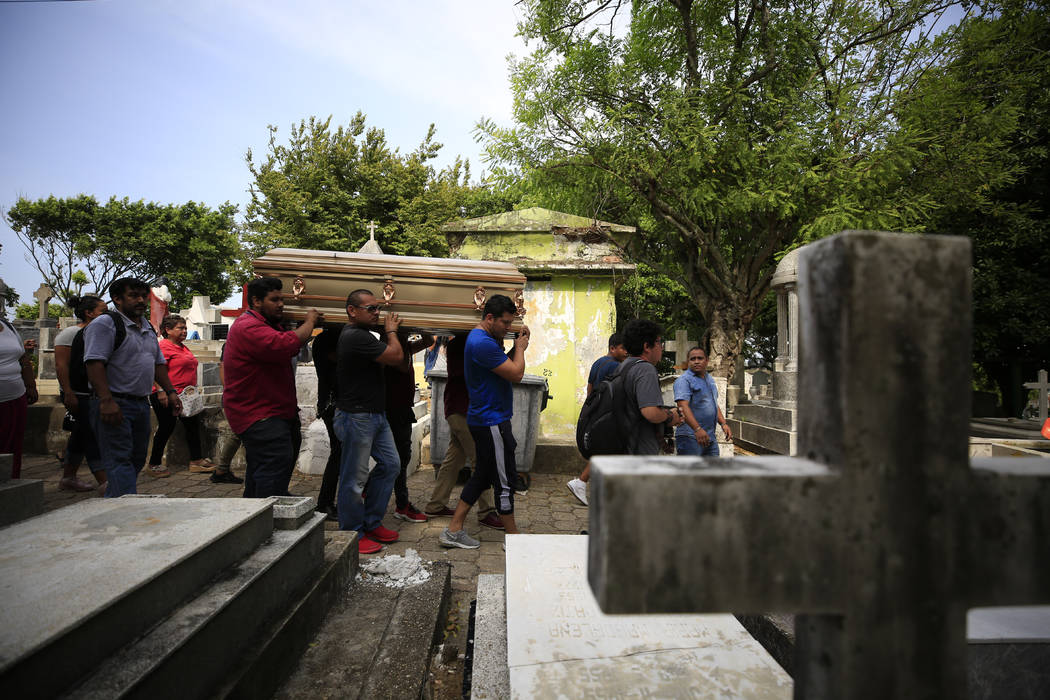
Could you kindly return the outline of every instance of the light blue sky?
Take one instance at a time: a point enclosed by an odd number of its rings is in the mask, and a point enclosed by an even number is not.
[[[393,2],[338,0],[92,0],[84,2],[0,3],[0,78],[4,107],[0,115],[0,207],[8,209],[21,195],[32,199],[93,194],[102,202],[112,195],[165,203],[203,202],[214,207],[228,200],[245,208],[250,175],[243,159],[247,149],[264,155],[268,123],[278,126],[282,135],[301,118],[330,115],[343,124],[360,109],[403,153],[416,147],[432,122],[444,147],[439,165],[449,164],[457,154],[470,158],[475,180],[484,169],[471,131],[481,116],[509,124],[511,107],[506,56],[526,51],[515,35],[517,16],[512,0],[404,0]],[[29,302],[42,277],[24,258],[24,248],[6,224],[0,223],[0,276]]]

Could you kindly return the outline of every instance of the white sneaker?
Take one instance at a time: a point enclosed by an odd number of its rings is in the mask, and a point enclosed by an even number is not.
[[[589,506],[587,495],[587,484],[578,478],[575,478],[567,483],[567,487],[574,496],[585,506]]]

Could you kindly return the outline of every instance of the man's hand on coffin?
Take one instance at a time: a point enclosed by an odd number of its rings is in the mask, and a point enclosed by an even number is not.
[[[304,321],[294,332],[300,343],[304,344],[310,341],[312,337],[314,328],[323,322],[323,314],[312,307],[306,312],[306,316]]]
[[[530,341],[530,331],[528,326],[523,326],[517,337],[515,338],[514,345],[515,349],[522,351],[526,350]]]
[[[390,312],[386,316],[384,322],[384,330],[388,332],[392,331],[396,332],[401,323],[401,319],[397,313]]]

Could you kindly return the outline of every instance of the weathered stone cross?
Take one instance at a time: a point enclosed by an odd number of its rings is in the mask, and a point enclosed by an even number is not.
[[[970,245],[968,238],[849,232],[810,245],[800,253],[801,346],[799,380],[799,457],[729,459],[597,457],[593,460],[588,579],[603,610],[611,613],[736,612],[797,612],[795,662],[796,699],[966,698],[966,611],[972,607],[1050,603],[1050,471],[1039,458],[968,459],[971,327]]]
[[[41,284],[33,295],[39,304],[38,319],[43,320],[48,318],[48,302],[54,297],[54,293],[51,287],[46,284]]]
[[[1048,390],[1050,390],[1050,383],[1048,383],[1048,375],[1046,370],[1039,370],[1037,374],[1037,382],[1028,382],[1023,385],[1026,389],[1033,389],[1037,390],[1037,399],[1039,411],[1039,420],[1045,422],[1047,418],[1048,414],[1047,404]]]

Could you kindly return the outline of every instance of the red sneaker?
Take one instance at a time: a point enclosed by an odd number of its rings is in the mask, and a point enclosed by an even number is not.
[[[359,554],[373,554],[382,550],[383,546],[379,543],[367,537],[359,536],[358,543]]]
[[[374,540],[381,543],[393,543],[399,540],[399,533],[379,525],[375,529],[365,532],[365,535]]]
[[[498,530],[504,530],[505,528],[500,516],[494,512],[491,512],[483,518],[479,518],[479,524],[483,526]]]
[[[427,516],[416,508],[410,502],[403,508],[396,508],[394,516],[399,519],[411,522],[424,522],[428,520]]]

